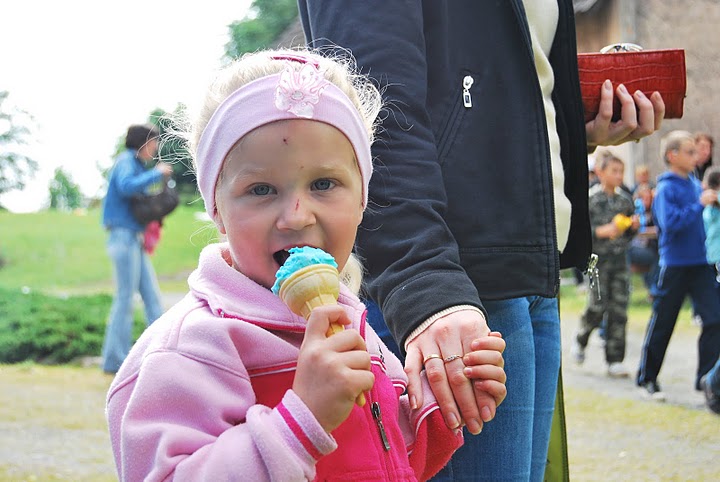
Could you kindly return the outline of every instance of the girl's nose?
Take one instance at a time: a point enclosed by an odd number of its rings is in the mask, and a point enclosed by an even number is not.
[[[293,197],[285,202],[277,222],[278,229],[285,230],[300,230],[315,223],[315,216],[310,201],[301,197]]]

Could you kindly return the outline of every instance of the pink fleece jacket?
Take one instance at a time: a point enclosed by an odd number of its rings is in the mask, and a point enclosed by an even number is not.
[[[120,481],[159,480],[265,481],[332,480],[402,481],[429,478],[445,465],[462,442],[462,432],[447,429],[427,383],[424,379],[424,407],[411,411],[405,392],[407,380],[399,360],[388,350],[365,320],[364,305],[343,286],[339,301],[365,339],[372,361],[375,382],[364,407],[354,407],[348,419],[330,434],[325,432],[308,408],[291,389],[306,320],[293,314],[271,291],[250,280],[230,266],[227,245],[217,243],[202,250],[198,269],[189,276],[190,293],[147,329],[131,351],[111,385],[107,401],[107,414],[113,451]],[[381,413],[387,444],[382,439],[377,413]]]

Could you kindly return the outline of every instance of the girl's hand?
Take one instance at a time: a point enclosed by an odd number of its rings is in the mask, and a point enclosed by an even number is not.
[[[507,392],[505,384],[506,380],[506,375],[504,371],[504,360],[502,354],[507,345],[499,332],[491,332],[488,336],[476,339],[471,344],[472,351],[467,353],[463,358],[463,362],[466,366],[463,370],[464,375],[472,380],[483,422],[488,422],[494,418],[496,409],[505,399]]]
[[[705,189],[701,194],[699,201],[704,206],[712,204],[718,201],[718,192],[714,190],[710,189]]]
[[[372,388],[374,381],[374,376],[371,371],[371,360],[364,341],[357,330],[346,330],[327,338],[326,333],[331,323],[351,324],[342,306],[321,306],[313,310],[309,318],[303,342],[300,349],[293,386],[293,390],[307,406],[328,434],[342,423],[349,415],[359,394]]]

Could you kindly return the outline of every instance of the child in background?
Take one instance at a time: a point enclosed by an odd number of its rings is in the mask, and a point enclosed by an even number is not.
[[[699,182],[692,173],[696,166],[696,155],[695,142],[691,134],[684,131],[672,131],[664,137],[661,143],[661,153],[670,170],[658,178],[653,208],[659,238],[660,272],[652,315],[648,325],[641,353],[640,363],[636,382],[646,396],[662,402],[666,398],[657,381],[668,344],[686,295],[690,294],[696,310],[702,319],[701,333],[698,342],[698,365],[695,383],[696,391],[701,389],[700,380],[714,365],[720,355],[720,299],[717,294],[714,270],[707,264],[705,244],[705,232],[702,214],[704,207],[717,202],[718,196],[716,191],[709,189],[703,190]]]
[[[650,298],[654,296],[655,288],[659,271],[658,261],[659,257],[658,252],[657,232],[652,213],[652,203],[654,195],[653,189],[647,184],[641,184],[636,187],[634,194],[635,204],[635,211],[639,220],[639,227],[631,242],[628,252],[628,256],[632,273],[636,270],[641,273]]]
[[[372,171],[370,146],[381,101],[378,91],[364,78],[354,74],[348,64],[301,51],[271,51],[249,54],[224,69],[212,85],[190,135],[199,188],[208,213],[228,242],[207,246],[201,254],[198,268],[189,276],[190,293],[140,338],[109,389],[107,409],[113,451],[121,480],[425,480],[438,471],[462,443],[461,431],[447,428],[425,378],[422,398],[407,399],[407,378],[399,361],[365,322],[365,308],[349,288],[342,284],[338,305],[315,308],[307,321],[293,313],[271,290],[277,272],[293,246],[319,247],[333,256],[344,279],[360,277],[361,269],[351,252],[368,197],[368,184]],[[497,333],[476,340],[463,356],[466,371],[493,414],[505,396],[502,338]],[[329,323],[342,323],[347,329],[326,339]],[[427,370],[442,368],[443,356],[426,359]],[[367,402],[362,408],[353,402],[364,391]]]
[[[600,183],[589,190],[589,211],[593,240],[593,249],[598,255],[599,289],[589,289],[587,307],[581,318],[580,326],[573,340],[572,353],[576,362],[582,364],[585,359],[585,352],[591,332],[602,324],[603,317],[607,317],[606,332],[605,357],[608,364],[608,375],[614,377],[627,377],[629,374],[623,363],[625,354],[627,311],[629,295],[629,269],[627,255],[633,232],[639,226],[638,219],[634,212],[634,204],[630,196],[621,188],[624,174],[624,162],[613,155],[606,154],[598,157],[596,168]]]
[[[650,187],[651,189],[654,188],[654,184],[651,180],[650,171],[647,165],[642,164],[635,167],[634,182],[634,187],[631,194],[635,195],[639,186],[646,185]]]
[[[707,262],[716,268],[716,278],[720,281],[720,204],[716,201],[707,205],[703,210],[703,219],[706,236],[705,242]],[[712,190],[716,192],[720,191],[720,167],[714,166],[707,169],[703,179],[703,188]]]

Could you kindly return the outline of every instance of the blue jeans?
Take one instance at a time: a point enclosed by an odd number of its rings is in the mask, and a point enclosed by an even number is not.
[[[499,301],[485,301],[484,305],[489,315],[488,323],[491,329],[502,333],[507,345],[504,355],[507,378],[507,397],[498,409],[495,418],[484,426],[481,434],[475,437],[465,430],[465,443],[454,455],[449,464],[434,477],[432,481],[464,481],[495,480],[541,481],[544,476],[561,359],[560,324],[557,298],[526,297]],[[370,309],[367,321],[381,334],[389,334],[382,320]]]
[[[103,370],[110,373],[116,373],[128,354],[132,344],[133,310],[133,299],[135,292],[139,292],[144,304],[146,321],[148,325],[161,316],[163,312],[157,279],[148,255],[144,250],[141,233],[125,228],[111,228],[107,244],[107,251],[113,263],[116,290],[111,309],[109,322],[106,328],[103,350]]]

